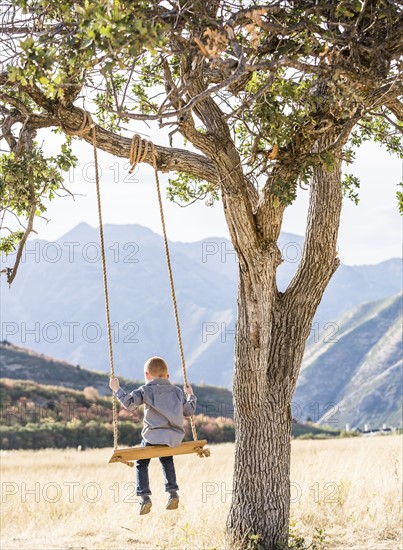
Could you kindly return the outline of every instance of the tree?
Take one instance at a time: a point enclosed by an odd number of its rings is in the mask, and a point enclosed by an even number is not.
[[[3,29],[5,65],[1,74],[3,135],[11,151],[2,156],[3,180],[1,194],[5,210],[29,221],[23,231],[12,231],[2,242],[3,251],[17,249],[16,265],[7,272],[10,283],[16,275],[19,254],[38,214],[45,212],[44,198],[53,198],[64,185],[59,169],[66,170],[76,162],[71,150],[71,136],[83,123],[83,105],[94,114],[98,148],[121,157],[129,157],[131,141],[121,125],[148,120],[171,130],[170,139],[182,136],[194,148],[155,146],[158,169],[163,172],[177,172],[168,189],[169,195],[187,202],[208,196],[210,201],[221,198],[233,245],[239,258],[239,281],[234,378],[236,441],[233,496],[227,527],[233,542],[242,546],[251,535],[267,550],[287,546],[290,497],[290,465],[291,401],[312,319],[326,287],[339,263],[336,246],[343,192],[357,202],[358,179],[348,175],[342,180],[342,163],[352,162],[355,148],[369,138],[385,144],[389,151],[402,154],[400,135],[403,106],[399,99],[401,92],[402,17],[398,2],[390,0],[283,0],[253,3],[248,1],[154,0],[74,2],[67,0],[15,0],[6,5]],[[299,185],[309,187],[310,202],[303,253],[296,274],[285,292],[278,292],[275,273],[282,259],[277,244],[285,208],[293,203]],[[51,126],[68,135],[59,156],[47,158],[35,138],[38,131]],[[143,162],[153,163],[152,154],[148,151]],[[82,138],[91,143],[90,132]]]

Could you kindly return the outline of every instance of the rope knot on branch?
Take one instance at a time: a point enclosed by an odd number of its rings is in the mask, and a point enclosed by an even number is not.
[[[144,161],[150,152],[152,159],[154,168],[156,169],[156,163],[157,157],[155,147],[153,143],[145,139],[141,138],[141,135],[135,134],[132,139],[129,159],[131,166],[129,172],[130,175],[134,170],[138,164]]]
[[[64,132],[68,135],[73,136],[82,137],[90,133],[95,128],[95,124],[90,113],[78,107],[75,108],[82,113],[83,117],[81,125],[78,129],[74,129],[67,127],[62,121],[61,126]]]

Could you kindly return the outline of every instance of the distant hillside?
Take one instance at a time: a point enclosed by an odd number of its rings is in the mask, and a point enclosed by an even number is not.
[[[40,354],[28,349],[2,343],[0,347],[0,377],[18,380],[29,380],[47,386],[55,386],[82,391],[88,387],[93,387],[101,397],[112,395],[109,386],[109,376],[105,373],[95,372]],[[228,389],[202,385],[192,385],[198,399],[198,413],[214,417],[233,417],[232,394]],[[144,381],[126,379],[119,376],[122,387],[129,390],[144,384]]]
[[[98,242],[98,230],[82,223],[53,244],[37,240],[29,240],[17,278],[9,291],[4,278],[0,279],[2,323],[1,338],[68,361],[98,371],[107,371],[108,350],[105,326],[102,279]],[[180,380],[181,371],[162,238],[148,229],[138,225],[107,225],[105,229],[114,342],[117,369],[122,376],[140,379],[145,359],[154,354],[167,358],[174,379]],[[213,237],[194,243],[170,243],[189,377],[192,382],[230,387],[232,378],[238,265],[229,240]],[[400,260],[394,259],[374,266],[340,266],[327,289],[314,322],[320,328],[362,303],[387,297],[400,290],[402,268]],[[284,260],[278,271],[278,286],[284,290],[296,270],[303,246],[303,237],[283,233],[278,242]],[[6,263],[11,264],[12,257]]]
[[[384,423],[394,426],[401,426],[402,418],[401,400],[403,367],[402,352],[402,293],[387,299],[364,304],[341,318],[336,323],[338,328],[333,338],[327,338],[324,332],[319,334],[318,342],[308,345],[293,402],[299,404],[304,411],[316,411],[319,421],[328,424],[330,419],[336,421],[336,426],[343,428],[346,422],[352,427],[367,424],[372,428],[380,427]]]
[[[113,440],[112,415],[112,399],[99,396],[94,388],[89,387],[82,391],[67,389],[60,386],[43,385],[27,380],[14,380],[4,378],[0,380],[1,417],[0,430],[0,449],[37,449],[50,447],[57,448],[75,447],[79,445],[83,448],[104,447],[111,447]],[[215,418],[199,413],[194,417],[199,437],[208,439],[210,443],[234,441],[234,427],[232,418]],[[128,411],[118,405],[118,419],[119,443],[123,446],[130,446],[141,443],[141,436],[143,411],[141,406],[137,411]],[[185,422],[186,438],[191,439],[190,422]],[[317,428],[317,433],[324,433]]]
[[[26,350],[2,343],[0,347],[1,368],[0,391],[1,414],[0,421],[0,449],[36,449],[48,447],[62,448],[80,445],[84,448],[93,447],[111,447],[113,442],[112,419],[112,404],[107,375],[93,372]],[[198,407],[195,420],[199,437],[208,439],[209,443],[235,441],[231,392],[225,389],[209,387],[193,386],[198,398]],[[128,446],[139,443],[143,412],[141,408],[131,413],[119,405],[119,440],[121,445]],[[340,434],[337,430],[294,421],[293,426],[293,437],[335,437]],[[128,389],[140,383],[121,379],[121,383]],[[189,423],[185,423],[187,431],[187,438],[191,437]]]

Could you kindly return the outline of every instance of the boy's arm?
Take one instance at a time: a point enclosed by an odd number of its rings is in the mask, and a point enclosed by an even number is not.
[[[195,395],[191,393],[191,395],[184,396],[183,403],[183,413],[185,417],[189,417],[194,415],[196,408],[197,399]]]
[[[120,387],[115,393],[116,397],[125,408],[129,410],[135,410],[139,405],[143,404],[143,391],[142,387],[129,393],[127,393]]]

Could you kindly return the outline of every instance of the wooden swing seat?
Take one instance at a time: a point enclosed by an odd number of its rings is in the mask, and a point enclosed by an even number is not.
[[[179,447],[171,447],[163,445],[156,445],[141,447],[139,446],[130,448],[118,449],[114,451],[109,463],[115,463],[123,461],[134,461],[142,459],[148,459],[196,453],[198,448],[202,448],[207,444],[207,440],[195,440],[193,441],[183,442]]]

